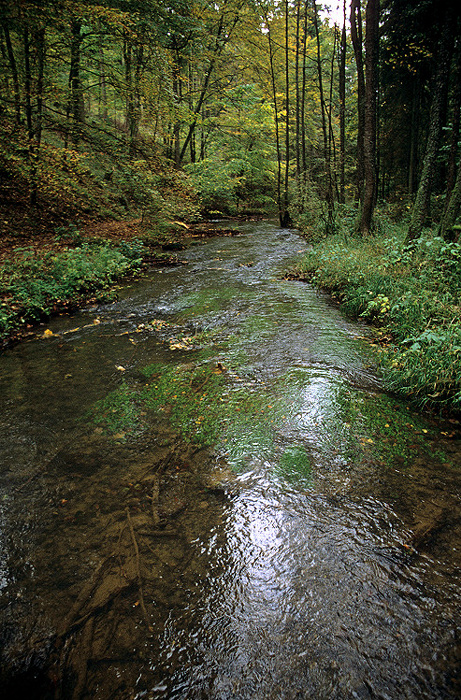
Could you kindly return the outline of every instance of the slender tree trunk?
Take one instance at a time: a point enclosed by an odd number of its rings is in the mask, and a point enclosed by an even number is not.
[[[72,143],[76,146],[80,140],[82,125],[84,121],[83,88],[82,88],[80,72],[81,54],[81,46],[83,39],[81,31],[82,27],[81,21],[74,18],[71,23],[71,59],[69,79],[70,91],[69,113],[72,119],[71,132],[71,137]]]
[[[194,75],[193,68],[189,62],[188,69],[189,95],[189,108],[192,113],[193,107],[194,80]],[[196,135],[194,131],[190,141],[190,157],[191,163],[196,163]]]
[[[280,225],[283,226],[284,215],[283,204],[281,194],[281,155],[280,138],[279,115],[276,84],[274,62],[274,51],[269,21],[267,17],[266,18],[267,34],[269,46],[269,56],[272,92],[274,107],[276,142],[277,164],[277,204],[278,208]]]
[[[295,99],[296,137],[295,147],[296,157],[296,176],[299,187],[299,179],[301,167],[301,159],[300,146],[301,142],[300,135],[300,78],[299,74],[300,44],[300,24],[301,4],[300,0],[297,0],[296,5],[296,42],[295,65],[295,85],[296,95]]]
[[[142,43],[138,43],[135,49],[135,70],[134,75],[133,98],[134,105],[133,112],[133,118],[130,133],[130,154],[133,158],[136,152],[137,145],[142,112],[141,81],[144,59],[144,47]]]
[[[28,135],[28,152],[29,174],[29,197],[31,205],[35,206],[37,202],[37,173],[36,148],[33,119],[32,94],[31,50],[29,27],[25,26],[23,33],[24,57],[24,78],[26,123]]]
[[[175,112],[173,128],[173,146],[174,162],[176,167],[179,167],[180,163],[181,150],[180,139],[181,126],[179,116],[179,112],[182,100],[181,69],[181,62],[179,50],[175,42],[175,47],[173,60],[172,77],[173,96],[174,98]]]
[[[306,54],[307,32],[308,15],[307,10],[307,2],[304,7],[304,15],[303,38],[302,52],[303,56],[302,67],[303,76],[302,83],[301,106],[301,153],[302,169],[305,181],[307,169],[306,150],[306,136],[305,113],[306,78],[306,67],[307,59]]]
[[[339,202],[345,204],[345,125],[346,103],[346,82],[345,78],[346,58],[346,0],[343,1],[343,24],[341,34],[339,72],[339,88],[340,110],[340,138],[339,191]]]
[[[285,173],[283,199],[283,219],[281,223],[283,227],[289,226],[291,222],[290,216],[288,211],[289,195],[289,176],[290,154],[290,129],[289,125],[290,117],[290,90],[289,67],[289,1],[285,0],[285,77],[286,99],[286,113],[285,136]]]
[[[328,161],[330,165],[329,168],[329,187],[331,191],[331,198],[334,203],[334,194],[336,191],[336,197],[338,196],[337,187],[337,178],[336,176],[337,168],[336,145],[333,127],[333,98],[334,76],[334,67],[336,59],[338,33],[335,28],[334,37],[333,49],[331,54],[330,73],[329,102],[327,113],[328,119]]]
[[[98,57],[99,89],[99,96],[98,115],[103,121],[107,122],[108,118],[107,93],[104,47],[102,37],[101,25],[99,25],[98,50]]]
[[[195,131],[199,115],[208,90],[209,83],[217,61],[230,39],[239,20],[239,15],[236,15],[229,27],[225,27],[225,9],[223,9],[219,22],[211,57],[207,68],[199,97],[193,112],[194,118],[190,126],[179,156],[179,165],[183,160]]]
[[[20,88],[17,66],[8,26],[5,20],[2,24],[3,30],[5,37],[6,46],[13,84],[15,112],[15,119],[17,124],[19,124],[21,119],[21,111]]]
[[[441,224],[440,233],[446,240],[454,240],[455,236],[453,234],[453,228],[461,208],[461,166],[458,166],[457,176],[452,190],[448,198],[448,202]]]
[[[36,114],[35,137],[38,149],[41,146],[43,118],[44,96],[44,78],[45,56],[45,28],[40,28],[36,33],[35,37],[36,41],[37,59],[37,74],[36,97]]]
[[[447,204],[448,202],[450,193],[453,189],[456,177],[456,167],[458,155],[458,146],[460,135],[460,121],[461,99],[461,69],[459,62],[461,58],[459,48],[458,51],[458,61],[455,62],[455,71],[453,91],[452,110],[452,128],[450,142],[450,151],[447,176]]]
[[[357,74],[358,127],[357,138],[357,149],[356,196],[359,201],[363,201],[364,175],[364,142],[365,120],[365,81],[363,63],[363,50],[362,27],[361,0],[351,0],[351,10],[350,15],[351,35],[356,64]]]
[[[378,88],[377,73],[377,68],[379,33],[379,0],[368,0],[366,12],[366,65],[365,110],[364,151],[364,170],[365,178],[364,195],[359,228],[361,235],[367,235],[371,229],[373,212],[376,200],[377,177],[376,156],[377,116],[377,92]]]
[[[432,188],[432,180],[437,158],[442,128],[442,118],[448,86],[450,62],[452,50],[453,26],[452,12],[447,9],[441,28],[440,40],[432,92],[432,98],[429,117],[429,130],[422,171],[415,201],[413,206],[410,224],[407,236],[407,242],[417,239],[421,235],[428,210]]]
[[[415,189],[418,154],[419,119],[421,95],[421,81],[417,75],[413,85],[412,104],[411,116],[410,139],[408,174],[408,193],[410,196],[414,194]]]
[[[324,164],[326,181],[325,190],[325,198],[327,205],[327,212],[328,216],[327,220],[326,229],[326,233],[332,233],[334,226],[334,208],[332,178],[331,167],[331,155],[329,145],[326,108],[321,60],[321,53],[318,14],[316,0],[313,0],[313,19],[316,37],[317,51],[317,68],[321,108]]]

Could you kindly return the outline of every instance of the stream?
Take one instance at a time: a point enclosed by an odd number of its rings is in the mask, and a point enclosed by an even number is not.
[[[305,283],[283,278],[307,245],[297,233],[263,222],[235,225],[234,233],[199,242],[180,255],[185,264],[151,271],[120,290],[119,301],[53,319],[38,329],[36,337],[0,355],[0,683],[2,698],[127,699],[254,700],[329,699],[435,700],[461,697],[460,603],[461,446],[458,422],[419,417],[402,401],[383,392],[373,364],[367,325],[348,320],[327,296]]]

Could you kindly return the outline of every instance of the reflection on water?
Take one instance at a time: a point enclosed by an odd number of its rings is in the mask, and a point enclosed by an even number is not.
[[[460,697],[459,595],[460,453],[456,423],[425,422],[392,398],[382,394],[361,340],[367,329],[348,322],[328,300],[307,285],[280,278],[303,244],[297,235],[266,224],[250,224],[243,236],[215,239],[188,251],[189,266],[156,271],[123,292],[121,302],[51,322],[52,337],[17,346],[0,357],[0,562],[2,687],[6,697],[55,698],[181,698],[259,700],[286,698],[347,698],[436,699]],[[214,435],[214,445],[205,449],[193,436]]]

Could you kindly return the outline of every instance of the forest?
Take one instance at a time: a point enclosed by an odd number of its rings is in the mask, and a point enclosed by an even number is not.
[[[376,345],[391,387],[426,406],[459,410],[461,403],[461,326],[459,318],[461,251],[458,240],[461,181],[459,162],[461,81],[460,6],[455,0],[347,0],[330,9],[311,0],[166,0],[23,0],[3,0],[0,11],[0,205],[2,250],[20,249],[19,258],[7,257],[0,274],[2,335],[7,337],[23,323],[50,312],[57,298],[82,292],[81,278],[94,274],[95,261],[83,272],[90,252],[85,248],[74,289],[52,291],[44,285],[36,302],[24,280],[49,271],[50,261],[32,262],[29,245],[51,239],[68,245],[66,264],[75,266],[87,222],[137,220],[136,237],[119,248],[107,280],[135,265],[143,246],[179,240],[188,226],[211,217],[276,216],[281,226],[298,228],[313,246],[294,274],[311,279],[337,296],[348,311],[377,325]],[[22,263],[22,297],[12,280]],[[114,247],[100,244],[99,259]],[[103,271],[91,289],[102,284]]]

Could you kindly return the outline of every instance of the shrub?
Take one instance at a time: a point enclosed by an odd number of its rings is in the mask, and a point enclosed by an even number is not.
[[[0,338],[6,338],[27,322],[35,322],[47,316],[58,306],[77,301],[82,298],[101,293],[108,289],[115,280],[130,271],[138,269],[141,261],[141,244],[135,242],[124,244],[124,249],[120,250],[105,242],[94,245],[86,242],[77,248],[65,250],[58,254],[49,252],[40,257],[31,249],[22,249],[14,259],[6,260],[0,268],[0,296],[2,300],[0,310]]]
[[[340,299],[346,312],[356,317],[360,317],[381,327],[381,336],[392,337],[391,343],[380,347],[379,361],[386,384],[389,388],[408,396],[421,406],[446,407],[452,410],[461,410],[461,325],[459,300],[461,291],[461,247],[459,243],[449,243],[427,231],[423,238],[406,246],[403,229],[386,219],[378,235],[364,239],[335,235],[315,245],[299,265],[299,273],[312,279],[317,285],[327,289]]]

